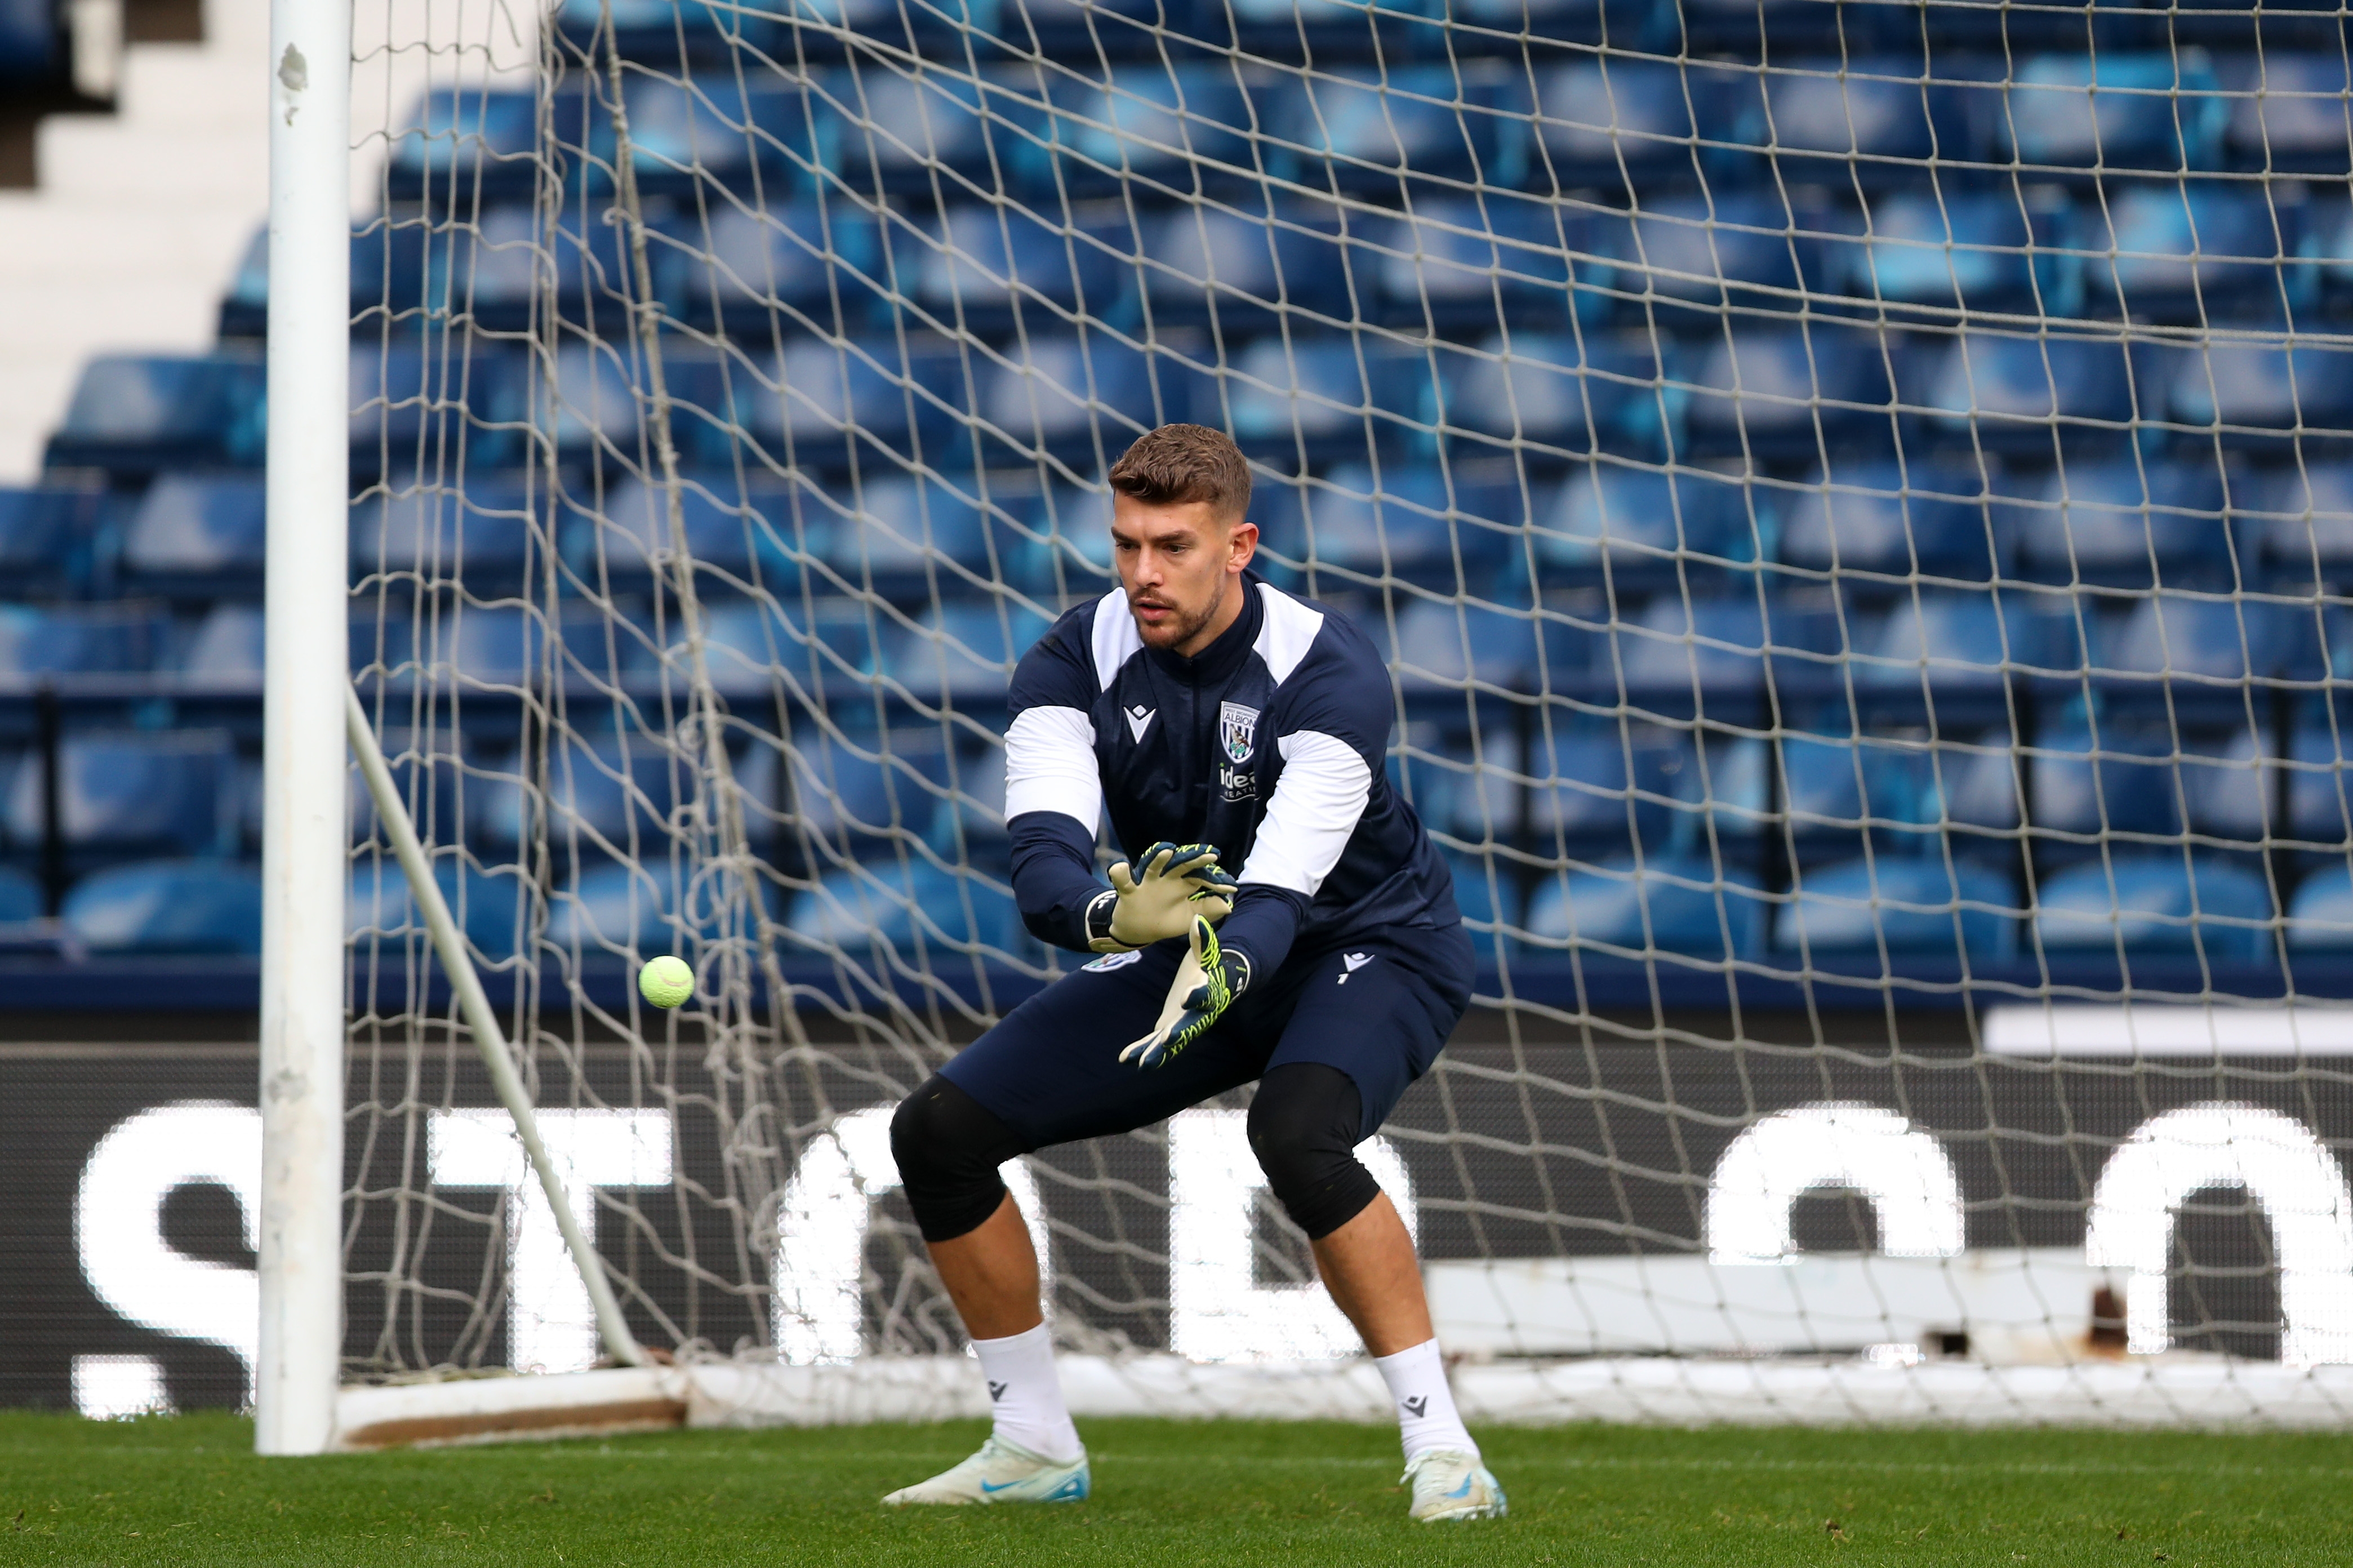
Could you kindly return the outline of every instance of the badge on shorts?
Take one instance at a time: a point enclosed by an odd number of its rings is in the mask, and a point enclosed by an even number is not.
[[[1143,955],[1142,950],[1110,952],[1083,965],[1085,972],[1108,973],[1140,961]]]
[[[1227,755],[1236,763],[1247,763],[1253,753],[1255,729],[1261,710],[1232,702],[1222,702],[1220,706],[1220,740]]]

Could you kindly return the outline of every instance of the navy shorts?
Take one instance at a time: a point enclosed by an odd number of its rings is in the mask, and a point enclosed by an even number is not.
[[[1154,1027],[1185,949],[1179,941],[1094,960],[1022,1004],[942,1068],[943,1075],[1001,1120],[1032,1149],[1134,1130],[1156,1122],[1286,1063],[1321,1063],[1350,1077],[1363,1101],[1362,1138],[1379,1129],[1409,1085],[1429,1069],[1468,1006],[1475,964],[1471,941],[1458,923],[1442,929],[1388,927],[1328,951],[1290,956],[1271,980],[1256,981],[1208,1034],[1162,1068],[1145,1070],[1118,1060],[1122,1049]]]

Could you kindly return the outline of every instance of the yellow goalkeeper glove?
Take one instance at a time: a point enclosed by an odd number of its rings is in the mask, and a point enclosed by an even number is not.
[[[1208,1032],[1249,984],[1249,964],[1243,954],[1223,952],[1209,921],[1197,917],[1192,923],[1187,957],[1181,961],[1153,1032],[1129,1045],[1119,1058],[1145,1070],[1166,1065]]]
[[[1210,845],[1176,846],[1164,841],[1152,846],[1142,854],[1140,877],[1124,859],[1109,868],[1113,890],[1098,897],[1087,912],[1090,950],[1097,952],[1128,951],[1184,935],[1196,916],[1221,921],[1231,910],[1235,879],[1217,865],[1218,850]]]

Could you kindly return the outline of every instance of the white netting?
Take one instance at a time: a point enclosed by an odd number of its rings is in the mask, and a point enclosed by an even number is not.
[[[1387,1129],[1451,1344],[1475,1355],[1767,1354],[2055,1363],[2132,1351],[2353,1361],[2353,1209],[2340,1168],[2349,1016],[2308,1003],[2353,991],[2353,854],[2336,689],[2353,531],[2353,141],[2340,17],[2323,13],[1491,0],[1432,8],[1243,1],[757,5],[575,1],[361,18],[362,151],[378,177],[354,242],[354,653],[365,691],[646,1341],[757,1364],[955,1352],[961,1339],[896,1196],[881,1110],[1070,960],[1025,935],[1007,888],[1000,731],[1010,663],[1058,611],[1110,586],[1103,469],[1137,432],[1178,418],[1229,429],[1254,461],[1266,574],[1356,617],[1391,656],[1399,711],[1393,770],[1448,854],[1483,964],[1472,1015]],[[365,814],[355,849],[353,1370],[586,1363],[586,1310],[470,1109],[490,1103]],[[1349,1348],[1240,1149],[1215,1107],[1165,1130],[1041,1154],[1017,1185],[1049,1246],[1058,1335],[1079,1350],[1312,1359]],[[642,1007],[628,978],[662,951],[694,962],[702,994],[675,1015]]]

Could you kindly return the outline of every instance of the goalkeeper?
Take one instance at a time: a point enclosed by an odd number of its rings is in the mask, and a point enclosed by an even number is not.
[[[1250,477],[1232,442],[1205,426],[1171,424],[1140,437],[1109,471],[1118,590],[1065,614],[1021,659],[1010,683],[1006,780],[1014,890],[1028,926],[1043,941],[1101,955],[1014,1010],[898,1107],[892,1139],[901,1178],[936,1268],[972,1339],[993,1399],[994,1431],[980,1451],[948,1471],[886,1498],[892,1504],[1077,1500],[1088,1495],[1088,1463],[1062,1398],[1040,1310],[1039,1261],[997,1167],[1021,1152],[1139,1128],[1256,1079],[1247,1133],[1271,1191],[1312,1242],[1320,1274],[1384,1374],[1399,1416],[1415,1520],[1500,1516],[1505,1499],[1455,1411],[1405,1224],[1355,1152],[1436,1058],[1467,1005],[1474,966],[1444,863],[1383,770],[1393,711],[1389,677],[1370,641],[1345,617],[1280,592],[1248,571],[1259,531],[1246,520]],[[1105,813],[1124,858],[1104,884],[1094,872],[1097,829]]]

